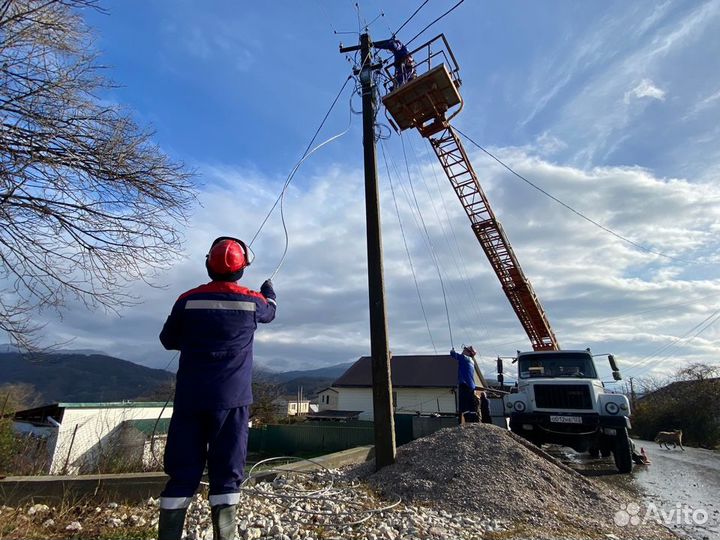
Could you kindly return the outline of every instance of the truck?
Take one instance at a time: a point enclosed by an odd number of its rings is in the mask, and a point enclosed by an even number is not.
[[[628,436],[630,407],[627,397],[621,394],[608,392],[599,376],[591,350],[581,350],[566,350],[518,352],[512,363],[517,365],[517,382],[513,391],[503,397],[505,413],[509,418],[509,430],[539,446],[546,443],[567,446],[579,452],[587,452],[594,456],[613,456],[617,470],[621,473],[629,473],[632,469],[632,445]],[[622,379],[612,354],[607,356],[615,380]],[[504,383],[503,360],[498,358],[498,382]]]
[[[513,392],[503,397],[503,410],[512,431],[538,444],[555,443],[595,454],[613,455],[619,471],[625,473],[632,469],[631,443],[628,437],[630,408],[626,396],[605,391],[590,350],[562,350],[540,301],[523,271],[511,245],[488,200],[461,140],[462,133],[449,123],[463,108],[459,65],[444,35],[440,34],[409,53],[416,61],[412,79],[401,83],[387,65],[386,92],[382,99],[391,125],[398,131],[414,128],[429,141],[471,224],[472,229],[496,275],[509,302],[531,343],[532,351],[517,354],[518,380]],[[608,355],[615,381],[622,379],[613,357]],[[502,367],[500,358],[498,366],[501,380]]]

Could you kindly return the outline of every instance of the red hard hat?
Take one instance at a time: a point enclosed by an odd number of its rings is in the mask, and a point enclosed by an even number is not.
[[[233,274],[245,268],[249,264],[244,245],[236,239],[222,238],[213,243],[207,258],[207,264],[208,270],[218,275]]]

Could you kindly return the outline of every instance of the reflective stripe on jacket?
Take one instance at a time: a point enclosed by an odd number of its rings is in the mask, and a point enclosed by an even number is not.
[[[177,299],[160,335],[160,341],[166,349],[179,350],[181,354],[177,375],[174,408],[189,410],[216,410],[243,406],[252,403],[251,381],[253,357],[253,338],[258,322],[267,323],[274,320],[276,309],[274,294],[263,295],[232,282],[213,281],[186,292]]]

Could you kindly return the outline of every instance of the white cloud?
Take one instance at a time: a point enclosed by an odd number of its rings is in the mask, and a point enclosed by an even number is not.
[[[666,92],[655,85],[653,81],[649,79],[643,79],[640,83],[631,90],[625,94],[624,102],[629,103],[631,97],[640,98],[648,97],[657,100],[664,101]]]
[[[550,163],[521,149],[502,148],[490,150],[529,178],[576,209],[637,242],[677,258],[672,260],[639,250],[587,223],[480,155],[471,156],[487,194],[525,272],[542,301],[563,347],[613,352],[625,366],[642,361],[636,373],[649,366],[662,370],[691,359],[716,362],[720,330],[711,326],[700,335],[677,340],[719,307],[720,283],[717,279],[718,245],[716,234],[720,212],[720,189],[715,184],[699,185],[680,179],[662,179],[641,168],[601,167],[584,170]],[[275,278],[279,304],[278,319],[258,331],[256,353],[259,362],[280,369],[308,368],[349,361],[368,353],[369,345],[363,189],[361,171],[336,166],[305,177],[287,192],[285,216],[290,236],[287,259]],[[411,209],[417,199],[437,254],[448,303],[455,346],[472,342],[489,367],[491,357],[529,346],[448,182],[432,161],[412,166],[414,197],[407,182],[394,174],[396,196],[435,348],[441,352],[451,347],[441,285],[416,211]],[[52,320],[47,335],[77,336],[71,347],[90,347],[164,368],[170,357],[157,343],[157,335],[177,294],[207,280],[202,262],[209,243],[217,235],[232,234],[250,240],[278,193],[281,182],[231,167],[206,167],[211,187],[201,195],[202,203],[188,230],[187,257],[164,276],[167,289],[138,288],[145,304],[123,312],[121,319],[74,309],[60,322]],[[397,354],[433,352],[407,260],[389,187],[383,178],[382,206],[387,302],[391,349]],[[278,215],[272,216],[253,247],[258,257],[242,281],[254,289],[274,271],[284,248],[284,236]],[[401,153],[390,152],[400,172]],[[667,352],[650,357],[661,346]]]

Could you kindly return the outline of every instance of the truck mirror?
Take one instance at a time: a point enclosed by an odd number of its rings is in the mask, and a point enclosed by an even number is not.
[[[618,371],[613,371],[613,378],[615,381],[619,381],[622,380],[622,376],[620,372]]]
[[[608,360],[611,368],[613,372],[615,372],[619,371],[619,370],[615,361],[614,355],[610,354],[609,356],[608,354]]]
[[[503,372],[503,363],[501,358],[499,356],[497,359],[497,372],[498,374],[502,374]]]

